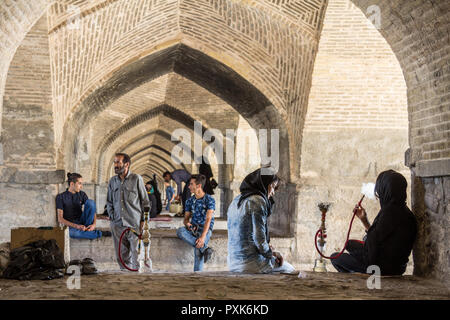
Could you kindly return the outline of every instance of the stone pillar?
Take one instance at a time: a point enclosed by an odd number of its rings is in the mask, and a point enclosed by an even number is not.
[[[24,227],[57,226],[57,218],[55,200],[56,195],[60,192],[59,184],[63,183],[65,178],[63,170],[47,171],[21,171],[14,168],[4,168],[0,170],[0,222],[0,242],[10,241],[10,232],[11,228]]]
[[[233,165],[229,164],[220,164],[219,167],[218,188],[215,190],[220,190],[220,217],[226,219],[227,217],[227,211],[229,206],[233,199],[233,192],[231,189],[231,182],[233,178]]]
[[[269,219],[269,227],[272,234],[282,237],[294,237],[295,235],[297,217],[298,193],[296,184],[286,183],[281,185],[275,194],[274,198],[275,204],[272,214]]]
[[[97,208],[97,212],[98,214],[102,214],[104,210],[104,207],[106,203],[107,193],[108,189],[108,185],[107,183],[103,183],[101,184],[96,184],[95,187],[95,200]]]
[[[410,164],[412,175],[412,188],[411,192],[412,196],[412,210],[417,218],[418,231],[416,240],[413,251],[414,269],[414,274],[420,276],[436,277],[450,282],[450,251],[448,246],[450,235],[450,218],[449,214],[450,202],[450,159],[443,160],[425,161],[421,161],[416,164]]]

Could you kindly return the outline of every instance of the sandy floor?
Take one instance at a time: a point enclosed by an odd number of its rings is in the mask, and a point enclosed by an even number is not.
[[[225,272],[185,273],[167,273],[137,274],[126,272],[104,272],[97,275],[81,276],[81,288],[69,290],[66,285],[68,278],[45,281],[21,281],[0,279],[0,299],[169,299],[296,299],[445,299],[450,300],[450,289],[441,282],[434,280],[424,279],[411,276],[398,277],[381,277],[381,289],[368,290],[366,283],[369,275],[303,272],[306,278],[300,278],[296,275],[238,275]]]

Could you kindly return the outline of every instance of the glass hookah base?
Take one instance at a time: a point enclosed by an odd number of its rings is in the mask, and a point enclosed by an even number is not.
[[[314,264],[313,271],[316,272],[327,272],[326,266],[326,262],[322,259],[316,259]]]

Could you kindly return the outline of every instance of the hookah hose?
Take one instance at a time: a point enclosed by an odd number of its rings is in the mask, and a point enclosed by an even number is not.
[[[119,241],[118,250],[118,254],[120,261],[125,268],[130,271],[136,272],[140,270],[138,269],[133,269],[127,266],[125,262],[124,262],[122,258],[121,251],[122,240],[125,234],[130,231],[134,232],[138,237],[139,241],[141,240],[141,235],[138,235],[135,231],[128,227],[128,228],[123,231],[120,237]],[[149,268],[151,267],[147,264],[147,261],[145,261],[145,265]]]
[[[356,215],[357,210],[356,207],[353,211],[353,214],[349,227],[345,244],[343,248],[336,256],[332,257],[327,256],[323,255],[321,251],[319,249],[317,243],[317,239],[319,235],[322,236],[322,232],[321,228],[316,232],[314,240],[315,240],[315,246],[317,251],[320,255],[322,257],[328,259],[336,259],[342,255],[342,254],[345,250],[348,243],[351,230],[354,219]],[[365,196],[363,195],[361,199],[358,203],[358,207],[360,206]]]

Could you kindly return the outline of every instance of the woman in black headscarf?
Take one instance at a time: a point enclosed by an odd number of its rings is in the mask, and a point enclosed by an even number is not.
[[[217,187],[217,183],[213,178],[213,174],[211,166],[208,159],[207,158],[202,156],[200,165],[199,166],[199,174],[203,174],[206,178],[206,180],[204,188],[203,187],[204,192],[210,195],[214,195],[214,188]]]
[[[279,178],[274,174],[269,172],[269,168],[263,168],[255,171],[246,176],[240,187],[240,194],[234,199],[229,208],[227,213],[228,219],[228,264],[230,271],[235,272],[260,273],[281,272],[293,272],[294,268],[288,263],[283,261],[283,257],[279,252],[275,252],[269,244],[269,232],[267,219],[271,215],[274,201],[272,197],[279,185]]]
[[[393,170],[383,171],[378,177],[375,186],[375,194],[379,200],[381,208],[372,225],[369,223],[365,209],[361,207],[357,207],[357,215],[365,226],[367,234],[364,242],[353,241],[349,241],[346,249],[350,254],[343,253],[338,259],[331,260],[335,268],[341,272],[360,272],[365,273],[368,266],[375,265],[379,267],[382,275],[402,275],[405,271],[409,256],[411,252],[416,235],[417,230],[415,216],[409,209],[406,204],[406,197],[407,181],[401,174]]]

